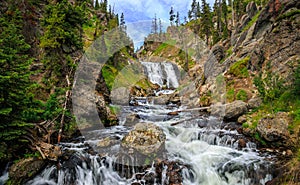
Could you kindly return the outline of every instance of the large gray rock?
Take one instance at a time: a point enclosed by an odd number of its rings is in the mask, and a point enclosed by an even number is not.
[[[262,99],[260,97],[256,97],[251,99],[248,101],[248,108],[251,109],[259,107],[262,103]]]
[[[210,107],[211,115],[217,117],[222,117],[226,120],[235,120],[239,118],[239,116],[243,115],[244,114],[248,111],[246,103],[240,100],[237,100],[231,103],[227,104],[216,103]]]
[[[116,88],[111,91],[111,95],[110,97],[113,104],[120,105],[128,105],[129,103],[129,101],[130,89],[125,87],[118,87],[120,88]]]
[[[145,155],[154,154],[164,148],[166,137],[161,128],[152,123],[139,123],[137,124],[136,124],[133,130],[128,133],[122,140],[121,146],[127,149],[132,149],[140,153]]]
[[[275,142],[280,141],[280,143],[284,144],[288,140],[290,139],[290,134],[288,130],[288,126],[289,124],[292,120],[288,114],[283,112],[280,112],[276,114],[275,117],[271,117],[271,116],[264,118],[260,120],[257,126],[257,130],[260,135],[266,140],[271,142]]]
[[[248,111],[247,106],[248,105],[244,102],[240,100],[237,100],[231,103],[227,104],[226,105],[224,120],[225,119],[229,120],[236,119],[240,116],[244,114]]]

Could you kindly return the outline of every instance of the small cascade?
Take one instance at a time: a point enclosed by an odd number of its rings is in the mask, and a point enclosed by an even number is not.
[[[9,179],[8,168],[9,164],[7,164],[3,172],[1,173],[0,174],[0,185],[6,184],[4,183]]]
[[[152,83],[157,84],[161,87],[165,85],[168,87],[166,88],[175,88],[179,87],[179,74],[177,66],[171,63],[167,62],[142,62],[142,64],[144,67],[144,71],[148,78]]]

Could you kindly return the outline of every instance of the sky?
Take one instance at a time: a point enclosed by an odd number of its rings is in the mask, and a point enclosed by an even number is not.
[[[151,21],[155,15],[162,20],[163,24],[163,29],[166,29],[169,23],[169,16],[170,8],[173,7],[175,13],[178,11],[180,15],[180,19],[183,20],[191,6],[192,0],[108,0],[108,4],[114,7],[114,11],[120,15],[121,15],[122,11],[124,13],[125,21],[127,25],[127,33],[133,40],[136,48],[140,46],[145,36],[150,33],[151,29]],[[213,4],[214,0],[207,0],[208,3]]]

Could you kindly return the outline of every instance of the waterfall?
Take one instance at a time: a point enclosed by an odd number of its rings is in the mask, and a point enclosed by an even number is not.
[[[168,62],[142,62],[142,64],[144,67],[145,74],[146,74],[148,78],[152,83],[157,84],[161,87],[165,85],[169,88],[175,88],[179,87],[179,71],[176,65]]]

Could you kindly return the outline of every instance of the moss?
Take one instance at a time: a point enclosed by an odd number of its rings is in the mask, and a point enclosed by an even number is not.
[[[258,132],[257,131],[254,135],[254,138],[258,141],[263,145],[266,145],[266,142],[263,140]]]
[[[294,16],[295,15],[300,14],[300,10],[298,9],[294,10],[293,10],[281,15],[277,18],[277,21],[281,21],[280,20],[289,18]]]
[[[226,94],[226,99],[228,103],[229,101],[229,103],[234,101],[235,97],[235,93],[233,88],[232,88],[228,90]]]
[[[258,11],[256,15],[254,15],[249,23],[243,28],[242,32],[246,31],[247,30],[257,21],[259,16],[260,16],[261,12],[262,11]]]
[[[242,126],[244,128],[249,128],[250,127],[248,123],[243,123]]]
[[[247,68],[248,63],[249,59],[249,57],[246,57],[234,63],[230,68],[228,72],[230,74],[234,75],[235,77],[244,78],[249,77],[249,74]]]
[[[120,106],[116,105],[109,105],[109,107],[112,113],[116,115],[121,111],[121,110]]]
[[[248,98],[247,93],[245,90],[242,89],[238,91],[236,97],[237,100],[241,100],[245,102],[245,100],[246,102]]]

